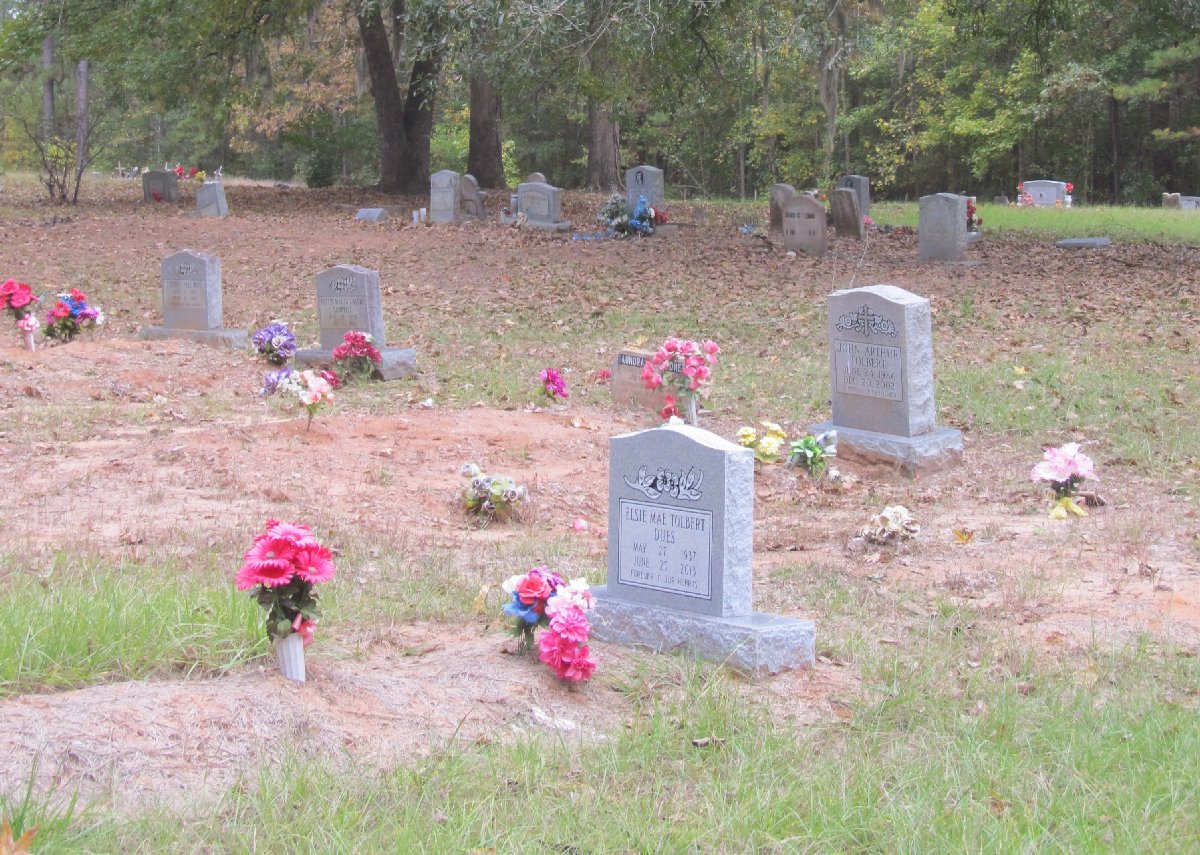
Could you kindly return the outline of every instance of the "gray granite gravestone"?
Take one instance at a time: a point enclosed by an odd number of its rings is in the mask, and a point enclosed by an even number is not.
[[[380,222],[388,219],[388,212],[386,208],[364,208],[358,210],[355,216],[356,221]]]
[[[1056,247],[1062,249],[1094,249],[1107,247],[1111,245],[1111,239],[1106,237],[1093,237],[1091,238],[1075,238],[1063,239],[1056,242]]]
[[[844,175],[838,180],[837,187],[853,189],[858,197],[860,215],[869,217],[871,203],[870,182],[867,177],[859,175]]]
[[[545,183],[535,182],[526,182],[517,186],[518,212],[525,216],[528,225],[538,228],[559,231],[568,231],[572,224],[561,220],[561,204],[562,190]]]
[[[912,475],[960,463],[962,455],[962,438],[959,430],[936,426],[930,301],[890,284],[837,291],[827,298],[832,396],[832,420],[809,428],[813,435],[836,429],[839,457],[894,465]]]
[[[460,183],[460,175],[452,170],[442,170],[430,176],[430,194],[429,217],[432,222],[452,223],[456,221],[461,202]]]
[[[665,182],[663,170],[647,165],[640,165],[626,171],[626,201],[628,209],[631,213],[637,204],[639,197],[645,196],[650,206],[656,208],[665,207]]]
[[[459,212],[462,216],[475,219],[483,219],[486,214],[485,206],[487,193],[481,190],[475,177],[469,173],[463,175],[460,184],[460,201]]]
[[[180,196],[178,178],[175,172],[166,170],[151,170],[143,173],[142,178],[144,202],[160,201],[171,202],[179,202]],[[154,199],[156,193],[159,198]]]
[[[840,237],[851,237],[862,241],[865,237],[865,227],[858,203],[858,194],[851,188],[839,188],[834,190],[831,196],[831,208],[836,234]]]
[[[525,180],[525,183],[541,183],[543,184],[548,183],[545,174],[536,171],[529,173]]]
[[[208,217],[221,218],[228,215],[229,210],[223,186],[220,181],[205,181],[196,193],[196,212],[198,217]]]
[[[1162,207],[1168,209],[1178,209],[1182,208],[1182,198],[1180,193],[1168,193],[1164,192],[1162,195]]]
[[[663,407],[666,388],[652,389],[646,387],[642,378],[642,372],[647,361],[653,354],[647,352],[634,350],[622,350],[615,356],[611,370],[610,388],[614,404],[636,410],[659,412]],[[682,370],[682,363],[669,363],[666,369],[679,374]]]
[[[1024,182],[1024,192],[1032,197],[1034,205],[1054,207],[1061,205],[1066,205],[1067,195],[1066,183],[1052,180],[1036,180]]]
[[[769,231],[781,231],[783,227],[783,206],[797,196],[797,192],[793,186],[785,183],[777,183],[771,187],[769,195]]]
[[[757,678],[814,663],[814,627],[813,622],[752,611],[753,452],[698,427],[672,424],[610,439],[609,532],[607,585],[596,589],[597,606],[591,617],[593,636],[600,640],[648,647],[656,651],[678,651],[727,665]]]
[[[958,261],[962,259],[968,242],[967,221],[967,197],[948,193],[941,193],[923,197],[919,201],[919,225],[918,230],[919,256],[922,261]]]
[[[826,254],[827,246],[826,212],[824,204],[812,196],[805,194],[786,201],[782,209],[783,230],[783,244],[786,249],[821,257]]]
[[[332,350],[343,342],[345,332],[354,331],[369,333],[383,360],[375,369],[384,380],[398,379],[416,374],[415,351],[410,348],[390,348],[386,346],[379,273],[357,265],[341,264],[316,275],[317,316],[320,333],[320,347],[298,350],[295,359],[301,365],[319,365],[332,363]]]
[[[222,298],[220,260],[215,256],[185,249],[161,260],[161,278],[163,317],[163,326],[142,328],[139,336],[144,339],[156,339],[184,338],[212,345],[239,348],[247,346],[247,333],[242,330],[222,328]]]
[[[1200,196],[1193,196],[1181,195],[1180,200],[1180,208],[1186,210],[1200,210]]]
[[[1000,205],[1009,205],[1009,198],[1005,195],[994,196],[993,204]]]

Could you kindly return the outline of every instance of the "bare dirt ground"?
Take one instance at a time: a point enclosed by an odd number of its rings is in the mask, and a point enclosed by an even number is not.
[[[82,286],[109,313],[110,323],[97,337],[28,354],[13,335],[0,338],[0,466],[3,545],[33,570],[54,543],[83,536],[90,551],[133,559],[153,548],[195,549],[247,538],[266,517],[317,519],[328,530],[407,537],[424,547],[515,540],[588,520],[584,554],[604,566],[609,436],[651,424],[643,414],[621,413],[578,364],[571,405],[544,411],[423,405],[443,390],[433,362],[492,358],[484,352],[445,353],[436,330],[472,299],[494,300],[498,324],[512,311],[544,312],[558,301],[586,311],[638,296],[635,279],[658,282],[660,298],[685,271],[703,265],[719,283],[710,310],[774,290],[813,304],[832,288],[888,281],[932,296],[942,306],[985,278],[994,305],[1015,307],[1038,291],[1020,270],[1063,264],[1043,246],[987,241],[971,250],[979,269],[917,265],[915,237],[879,236],[870,249],[837,240],[828,259],[787,259],[712,215],[671,242],[581,243],[481,223],[436,229],[353,223],[353,207],[396,202],[351,190],[317,195],[289,188],[229,187],[232,218],[199,221],[141,201],[134,185],[115,185],[77,211],[43,210],[24,199],[0,223],[0,272],[40,288]],[[329,760],[386,767],[454,741],[480,742],[526,731],[605,739],[635,713],[621,686],[638,667],[639,653],[597,643],[603,670],[591,684],[569,691],[546,671],[510,654],[499,621],[481,619],[461,626],[402,625],[373,635],[361,655],[337,657],[310,648],[310,683],[297,688],[257,663],[218,678],[132,681],[0,700],[0,782],[24,782],[35,759],[41,783],[131,811],[146,803],[186,804],[252,776],[260,758],[301,737],[308,750]],[[756,608],[810,617],[793,587],[764,583],[797,562],[914,594],[897,626],[925,619],[936,600],[961,601],[1052,655],[1142,633],[1200,651],[1200,588],[1195,505],[1129,466],[1101,485],[1109,506],[1066,525],[1046,521],[1044,499],[1027,480],[1028,447],[966,427],[966,466],[915,481],[846,464],[850,485],[824,489],[781,467],[764,468],[756,480],[755,534]],[[382,271],[386,315],[425,366],[417,381],[396,383],[384,410],[333,409],[310,427],[254,397],[262,367],[247,357],[183,341],[141,342],[136,329],[158,322],[158,259],[183,247],[211,251],[222,258],[226,325],[251,328],[281,314],[312,318],[312,273],[346,260]],[[1155,307],[1141,308],[1124,283],[1196,300],[1197,282],[1177,272],[1200,269],[1196,247],[1119,246],[1073,257],[1065,287],[1092,292],[1095,299],[1074,304],[1067,322],[1083,329],[1115,311],[1153,337]],[[816,668],[742,687],[782,719],[803,723],[838,717],[860,686],[855,667],[821,645]],[[532,511],[522,523],[479,530],[466,523],[456,504],[460,463],[471,458],[532,485]],[[880,502],[906,504],[923,524],[921,540],[900,550],[863,549],[852,536]],[[623,341],[598,342],[592,370],[606,364]],[[711,426],[729,437],[745,419],[719,413]],[[584,198],[566,213],[585,223],[598,200]],[[578,279],[585,275],[613,285],[585,297]],[[339,568],[348,585],[357,569]]]

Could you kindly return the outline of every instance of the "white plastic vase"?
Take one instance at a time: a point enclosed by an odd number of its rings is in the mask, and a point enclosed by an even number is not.
[[[34,339],[34,333],[30,329],[23,332],[24,341],[26,349],[31,352],[35,351],[36,347]]]
[[[303,638],[301,634],[293,632],[283,638],[276,641],[275,647],[281,673],[286,679],[299,683],[305,683],[305,663]]]

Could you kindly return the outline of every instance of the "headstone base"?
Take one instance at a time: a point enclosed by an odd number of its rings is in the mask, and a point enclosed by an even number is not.
[[[387,208],[364,208],[357,211],[355,217],[355,221],[363,221],[378,222],[386,220],[389,216],[389,212]]]
[[[1079,238],[1063,239],[1056,242],[1056,247],[1061,249],[1100,248],[1111,246],[1111,239],[1106,237],[1100,237],[1098,238]]]
[[[602,641],[647,647],[656,652],[680,651],[696,657],[726,665],[752,678],[759,678],[789,670],[812,667],[815,656],[815,627],[812,621],[761,613],[740,617],[723,618],[684,612],[656,605],[638,603],[607,596],[607,585],[592,589],[598,604],[589,616],[593,637]]]
[[[979,241],[982,237],[982,233],[978,231],[967,231],[966,242],[969,244]]]
[[[244,330],[222,328],[210,330],[193,330],[156,327],[142,327],[139,332],[139,337],[143,340],[154,340],[185,339],[199,342],[209,346],[222,347],[235,350],[248,348],[249,344],[248,333]]]
[[[379,348],[382,359],[374,371],[384,382],[413,376],[417,373],[415,350],[411,348]],[[332,350],[310,348],[297,350],[295,357],[297,364],[307,367],[325,365],[331,365],[333,361]]]
[[[929,432],[918,436],[908,437],[839,426],[829,421],[810,426],[809,434],[817,435],[832,430],[837,432],[837,457],[869,465],[884,464],[898,467],[910,477],[961,465],[963,450],[961,430],[945,427],[936,427]]]
[[[532,220],[527,218],[526,222],[523,225],[544,230],[558,232],[569,232],[572,228],[572,223],[568,221],[550,222]]]

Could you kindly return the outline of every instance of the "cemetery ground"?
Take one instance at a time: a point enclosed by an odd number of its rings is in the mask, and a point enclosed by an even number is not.
[[[91,184],[79,209],[42,208],[35,187],[10,176],[0,203],[0,271],[45,292],[81,287],[109,318],[96,335],[27,354],[14,331],[0,342],[0,533],[0,813],[38,832],[43,851],[884,851],[1045,850],[1194,851],[1200,844],[1196,759],[1200,754],[1200,430],[1200,223],[1180,239],[1116,232],[1105,250],[1058,251],[1076,210],[1045,232],[987,234],[967,251],[968,266],[918,263],[916,235],[872,232],[863,244],[831,236],[826,259],[787,258],[777,239],[737,232],[762,206],[669,204],[682,233],[669,239],[582,241],[488,223],[413,227],[405,214],[380,223],[354,222],[354,209],[397,202],[361,192],[228,184],[229,219],[182,218],[189,205],[144,205],[132,184]],[[964,466],[915,479],[843,461],[844,483],[817,482],[781,464],[760,466],[755,477],[755,608],[817,621],[817,665],[753,683],[708,664],[595,643],[599,669],[591,683],[567,688],[538,662],[511,654],[499,583],[536,563],[604,582],[609,437],[656,424],[653,415],[617,410],[600,372],[626,345],[653,349],[668,333],[715,339],[723,349],[703,426],[724,436],[769,419],[796,436],[830,415],[824,296],[838,288],[891,282],[932,300],[939,422],[964,430]],[[160,323],[159,259],[187,247],[221,258],[225,326],[250,330],[279,317],[315,338],[314,274],[343,261],[380,271],[389,342],[417,349],[417,379],[346,388],[312,423],[256,395],[265,366],[248,356],[183,341],[138,341],[138,329]],[[278,677],[254,602],[232,587],[241,554],[267,517],[307,523],[338,553],[303,688]],[[1078,440],[1095,460],[1106,505],[1077,520],[1049,521],[1049,497],[1028,478],[1044,447]],[[478,528],[459,509],[460,466],[468,460],[526,483],[532,496],[521,520]],[[909,507],[922,529],[899,547],[867,547],[854,537],[870,516],[891,503]],[[537,372],[562,367],[571,393],[565,406],[538,402]],[[586,229],[604,197],[569,193],[563,216]],[[916,206],[875,204],[876,223],[900,223]]]

